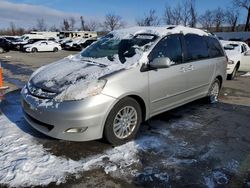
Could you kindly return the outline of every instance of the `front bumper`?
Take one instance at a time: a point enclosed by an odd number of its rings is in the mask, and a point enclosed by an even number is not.
[[[52,100],[44,99],[40,99],[33,96],[29,93],[22,91],[22,99],[21,101],[25,119],[27,120],[30,125],[40,132],[52,137],[59,139],[74,141],[87,141],[102,138],[105,121],[111,109],[116,102],[115,98],[101,94],[79,101],[67,101],[58,103]],[[85,131],[81,132],[74,133],[65,131],[74,128],[87,128]]]
[[[232,74],[236,65],[237,64],[228,64],[227,67],[227,74]]]

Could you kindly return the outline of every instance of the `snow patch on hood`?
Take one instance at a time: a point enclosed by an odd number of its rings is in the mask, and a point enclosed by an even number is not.
[[[136,54],[132,58],[128,58],[124,64],[120,63],[118,55],[115,55],[113,61],[110,61],[107,57],[95,59],[93,58],[84,58],[79,54],[74,56],[70,56],[64,59],[41,68],[33,74],[30,80],[32,84],[39,88],[42,88],[49,91],[54,92],[59,94],[55,99],[59,101],[64,100],[64,98],[70,95],[71,99],[81,99],[87,96],[89,91],[89,87],[98,82],[101,77],[105,76],[117,71],[125,69],[129,69],[136,66],[140,65],[141,59],[145,62],[146,58],[145,52],[138,49],[136,49]]]

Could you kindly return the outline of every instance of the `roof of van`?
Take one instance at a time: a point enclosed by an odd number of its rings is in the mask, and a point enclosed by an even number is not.
[[[248,45],[244,42],[240,41],[229,41],[225,40],[221,40],[219,41],[223,44],[221,45],[233,44],[237,44],[242,45],[243,44]]]
[[[125,39],[126,38],[130,38],[135,35],[140,34],[153,34],[161,37],[170,34],[179,33],[188,34],[192,33],[193,34],[197,34],[203,36],[207,36],[210,34],[200,29],[192,28],[179,25],[178,26],[174,25],[168,25],[166,26],[156,26],[158,27],[153,26],[149,26],[143,27],[141,26],[128,28],[124,29],[120,29],[115,31],[109,32],[112,34],[116,37]]]

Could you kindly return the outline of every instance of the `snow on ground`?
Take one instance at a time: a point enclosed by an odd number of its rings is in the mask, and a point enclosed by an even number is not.
[[[38,143],[34,137],[18,128],[15,122],[20,122],[22,118],[22,113],[20,108],[12,114],[12,123],[7,117],[3,115],[0,116],[0,153],[1,151],[0,160],[0,184],[4,184],[13,187],[42,185],[46,185],[52,182],[56,182],[58,184],[65,182],[67,175],[73,174],[73,175],[81,171],[85,171],[97,168],[103,168],[107,174],[114,172],[119,168],[120,174],[127,174],[126,170],[132,165],[138,162],[137,153],[141,150],[148,150],[161,147],[162,143],[160,139],[151,136],[146,136],[121,146],[110,149],[99,155],[92,156],[88,158],[77,161],[55,156],[44,149],[42,145]],[[109,162],[103,162],[107,158]]]
[[[250,76],[250,72],[248,72],[242,75],[240,76],[245,77]]]
[[[209,143],[208,146],[197,146],[189,142],[185,138],[185,133],[180,136],[174,135],[174,132],[183,132],[189,134],[204,128],[204,125],[186,118],[183,118],[165,123],[159,120],[154,120],[149,122],[150,130],[144,132],[135,140],[121,146],[109,149],[94,155],[78,160],[74,160],[61,156],[56,156],[46,149],[38,141],[36,137],[32,136],[31,131],[27,131],[27,123],[23,120],[20,106],[14,100],[13,105],[8,105],[8,107],[0,117],[0,185],[6,185],[12,187],[35,186],[39,185],[44,186],[53,182],[59,184],[66,182],[68,177],[80,178],[79,173],[98,169],[115,178],[119,178],[129,182],[136,181],[142,184],[148,184],[153,186],[152,182],[159,182],[166,186],[175,176],[170,170],[184,168],[197,170],[196,167],[200,160],[204,161],[209,160],[214,154],[214,146],[219,143]],[[222,171],[216,170],[204,175],[203,184],[209,187],[213,187],[218,184],[225,184],[229,181],[227,175]],[[232,161],[225,166],[229,169],[238,169],[238,161]],[[196,156],[206,147],[210,148],[208,151],[197,158]],[[194,174],[198,175],[202,172],[199,171]]]

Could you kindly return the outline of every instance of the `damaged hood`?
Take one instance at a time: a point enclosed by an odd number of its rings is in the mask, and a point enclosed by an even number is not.
[[[90,82],[98,79],[104,76],[125,68],[123,64],[106,60],[106,61],[101,63],[94,60],[87,59],[81,58],[79,54],[78,56],[73,56],[65,58],[59,61],[48,65],[37,70],[32,76],[30,80],[30,83],[37,87],[51,92],[60,93],[68,88],[69,86],[78,84],[79,83]]]

